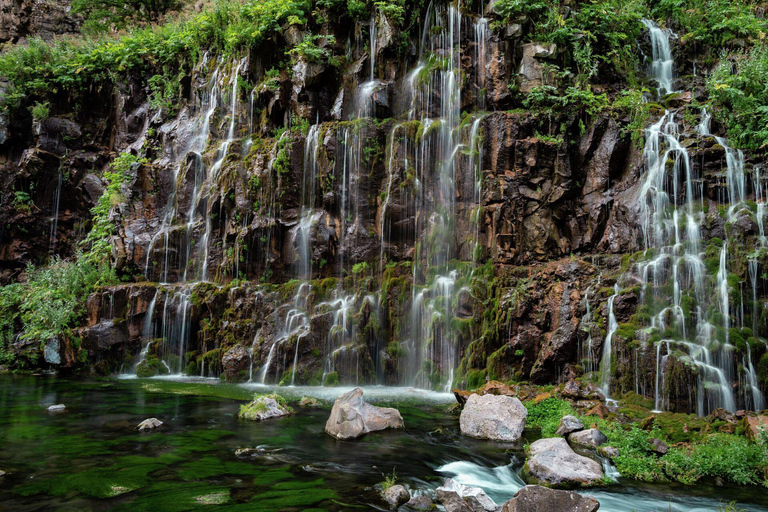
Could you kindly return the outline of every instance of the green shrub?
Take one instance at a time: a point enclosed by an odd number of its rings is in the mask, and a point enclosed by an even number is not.
[[[574,410],[569,402],[560,398],[551,397],[543,400],[537,403],[530,401],[524,403],[528,411],[526,426],[529,428],[541,429],[543,437],[553,437],[563,416],[575,414]]]
[[[724,61],[711,75],[708,80],[708,87],[715,107],[713,115],[725,124],[729,137],[735,145],[750,150],[757,150],[768,145],[768,47],[764,44],[749,51],[733,54],[731,61]]]

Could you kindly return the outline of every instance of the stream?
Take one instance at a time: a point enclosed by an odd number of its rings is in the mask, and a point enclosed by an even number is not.
[[[522,446],[469,439],[459,433],[457,414],[446,410],[454,402],[453,395],[406,388],[365,387],[365,400],[398,408],[404,417],[406,429],[370,434],[356,441],[339,442],[322,432],[329,413],[330,401],[349,388],[282,387],[279,392],[291,401],[297,413],[283,418],[258,423],[237,420],[238,407],[253,393],[275,389],[267,386],[218,384],[218,379],[178,379],[170,378],[71,381],[53,377],[0,375],[0,469],[8,473],[0,479],[0,511],[170,511],[205,510],[228,511],[311,511],[382,510],[374,486],[395,470],[399,482],[422,492],[430,492],[449,476],[464,484],[481,487],[500,505],[524,485],[517,473],[523,462]],[[599,499],[602,512],[711,512],[734,500],[738,510],[768,511],[768,497],[763,489],[649,484],[619,480],[618,485],[583,492]],[[134,429],[140,421],[154,416],[165,423],[157,432],[139,432]],[[329,402],[321,408],[299,408],[295,402],[305,394]],[[66,411],[55,413],[46,409],[53,404],[66,404]],[[253,454],[237,457],[236,448],[255,448]],[[525,438],[533,441],[539,433],[526,430]]]

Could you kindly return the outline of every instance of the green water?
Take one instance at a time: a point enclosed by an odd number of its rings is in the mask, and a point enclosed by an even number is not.
[[[513,469],[522,462],[520,447],[466,439],[458,433],[456,414],[446,412],[447,404],[394,393],[390,404],[401,409],[407,429],[369,435],[357,441],[339,442],[322,433],[330,409],[299,409],[290,417],[260,422],[239,421],[235,416],[240,405],[253,392],[242,387],[168,383],[153,381],[69,381],[55,378],[0,375],[0,468],[9,474],[0,479],[0,511],[157,511],[180,512],[191,510],[242,511],[314,511],[371,510],[381,505],[373,487],[395,468],[400,480],[414,488],[431,490],[453,472],[466,482],[480,481],[499,503],[511,497],[519,486]],[[699,488],[640,487],[623,485],[593,492],[605,504],[601,510],[669,510],[664,504],[668,495],[693,505],[673,505],[672,510],[710,510],[717,501],[736,499],[755,511],[768,511],[768,500],[761,489],[732,490]],[[147,417],[156,417],[166,423],[158,432],[137,432],[134,426]],[[261,448],[254,456],[238,458],[234,450],[246,447]],[[47,412],[48,405],[63,403],[68,408],[62,413]]]

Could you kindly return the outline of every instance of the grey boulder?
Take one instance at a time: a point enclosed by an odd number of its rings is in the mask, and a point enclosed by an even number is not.
[[[62,411],[66,409],[66,406],[63,404],[56,404],[58,405],[53,405],[49,406],[47,410],[53,412]]]
[[[530,482],[550,486],[573,486],[577,485],[586,486],[597,484],[603,479],[604,475],[601,465],[592,459],[576,454],[571,448],[566,440],[562,438],[550,438],[539,440],[531,444],[529,448],[531,457],[525,464],[525,475]]]
[[[462,434],[476,438],[508,442],[514,442],[520,439],[526,423],[527,410],[518,398],[500,395],[482,395],[472,394],[466,402],[460,416],[460,427]]]
[[[330,416],[325,427],[325,432],[338,439],[353,439],[370,432],[383,430],[389,428],[402,428],[404,424],[402,417],[397,409],[377,407],[367,403],[363,399],[363,392],[361,388],[357,388],[340,396],[335,401]]]
[[[561,420],[558,428],[556,432],[556,436],[566,436],[571,433],[578,432],[584,430],[584,425],[579,419],[574,416],[570,415],[565,415]]]
[[[424,495],[419,495],[412,498],[404,505],[398,510],[401,512],[427,512],[435,509],[436,508],[432,500],[428,496]]]
[[[407,503],[410,499],[410,494],[403,485],[393,485],[381,491],[381,495],[384,501],[388,503],[391,509],[396,509],[401,505]]]
[[[571,443],[585,447],[596,448],[607,442],[607,437],[597,429],[592,428],[578,432],[572,433],[568,438]]]
[[[505,503],[502,508],[502,512],[596,512],[599,508],[599,502],[592,497],[582,496],[576,493],[562,490],[556,490],[536,485],[529,485],[519,490],[513,499]]]
[[[444,482],[443,486],[437,488],[436,493],[437,497],[447,512],[499,512],[499,507],[482,489],[475,487],[465,486],[449,478]]]

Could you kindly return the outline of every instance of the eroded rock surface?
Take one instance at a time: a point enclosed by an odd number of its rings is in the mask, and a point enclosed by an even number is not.
[[[531,483],[537,483],[550,486],[587,486],[599,483],[604,477],[601,465],[592,459],[576,454],[565,439],[559,437],[538,440],[529,446],[530,457],[525,466],[525,475]]]
[[[499,441],[514,442],[519,439],[524,429],[528,411],[518,398],[501,395],[481,395],[473,394],[467,399],[460,416],[460,426],[462,434],[472,437]]]
[[[366,403],[363,399],[363,392],[361,388],[357,388],[338,397],[335,401],[325,428],[325,432],[338,439],[353,439],[370,432],[393,428],[402,428],[404,424],[402,417],[396,409],[379,407]]]
[[[599,502],[593,498],[568,491],[551,489],[536,485],[528,485],[519,490],[513,499],[505,503],[502,508],[502,512],[596,512],[600,506]]]

